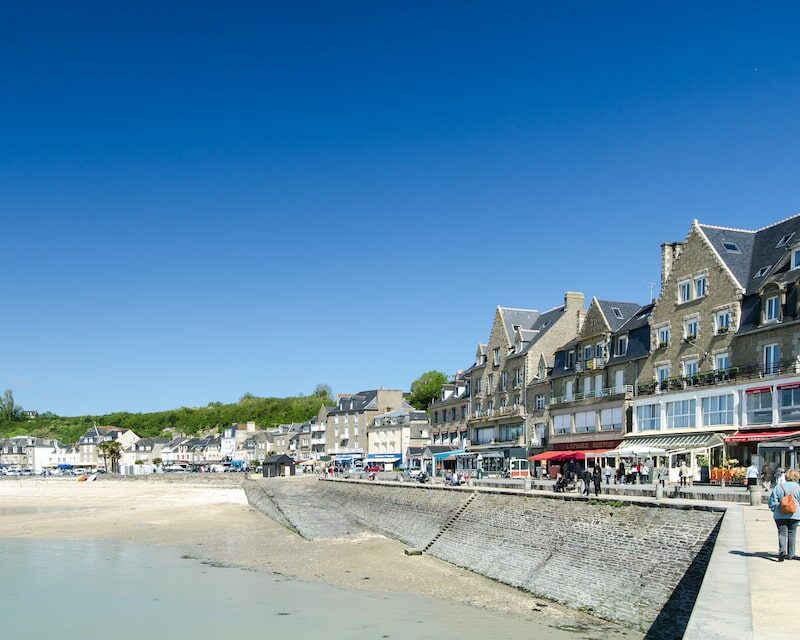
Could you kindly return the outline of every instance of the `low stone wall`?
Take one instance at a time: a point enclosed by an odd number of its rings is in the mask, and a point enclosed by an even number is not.
[[[346,514],[368,529],[386,534],[419,549],[434,541],[428,552],[436,557],[510,585],[648,632],[649,638],[680,638],[701,584],[723,512],[709,508],[679,507],[654,503],[646,505],[619,501],[589,500],[573,495],[527,495],[510,491],[477,491],[474,499],[463,509],[473,492],[469,489],[373,482],[325,481],[304,484],[303,491],[314,493],[318,520],[322,504],[332,513]],[[280,507],[283,514],[297,507],[297,483],[279,481],[271,485],[255,482],[266,491],[274,491],[272,502]]]

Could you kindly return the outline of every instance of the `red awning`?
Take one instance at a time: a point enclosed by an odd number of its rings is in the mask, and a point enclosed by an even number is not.
[[[768,386],[764,387],[759,387],[747,389],[746,392],[748,394],[752,394],[767,393],[772,391],[772,387],[771,386]]]
[[[782,390],[785,389],[791,389],[800,388],[800,381],[796,382],[790,383],[785,384],[777,385],[777,388]]]
[[[578,450],[556,451],[547,451],[528,458],[532,461],[543,461],[547,460],[558,461],[568,460],[572,459],[577,460],[583,460],[587,458],[600,457],[608,453],[609,449],[598,449],[596,450]]]
[[[739,431],[731,435],[724,438],[725,443],[736,443],[759,442],[767,440],[779,439],[785,437],[797,435],[799,430],[772,430],[770,431]]]
[[[560,456],[565,452],[555,451],[546,451],[527,458],[531,461],[544,461],[553,459]]]

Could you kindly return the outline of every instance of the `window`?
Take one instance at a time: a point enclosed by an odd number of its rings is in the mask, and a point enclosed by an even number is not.
[[[604,355],[604,350],[603,343],[599,342],[595,344],[595,358],[602,358]]]
[[[698,373],[698,359],[691,359],[683,361],[684,375],[687,377],[696,377]]]
[[[660,418],[659,405],[655,404],[650,404],[636,407],[637,423],[638,431],[658,430],[660,427]]]
[[[514,397],[514,404],[518,406],[521,405],[521,397],[519,394],[515,394]]]
[[[717,313],[715,317],[716,331],[717,334],[727,333],[730,328],[730,323],[731,315],[729,310],[725,310]]]
[[[565,392],[565,396],[566,400],[571,400],[573,399],[574,389],[574,382],[572,381],[568,381],[567,383],[566,381]]]
[[[450,417],[451,421],[455,421],[457,417],[457,411],[455,407],[452,407],[450,411]]]
[[[747,416],[748,424],[772,424],[772,389],[770,387],[758,392],[746,391],[747,411]]]
[[[625,355],[627,351],[628,341],[628,336],[627,335],[623,336],[619,336],[617,339],[616,351],[616,355],[619,356]]]
[[[668,428],[688,428],[695,427],[696,399],[685,400],[666,403],[667,425]]]
[[[571,422],[569,413],[562,415],[557,415],[553,417],[553,423],[554,433],[558,434],[562,434],[569,433],[571,429]]]
[[[488,444],[492,442],[494,438],[494,427],[483,427],[475,430],[475,443],[479,445],[484,444]]]
[[[739,248],[735,243],[729,242],[722,242],[723,246],[725,250],[731,253],[741,253],[740,249]]]
[[[499,348],[495,348],[493,351],[493,362],[494,366],[498,366],[500,361],[499,356]]]
[[[491,399],[487,401],[487,411],[489,411],[490,412],[494,410],[494,401]]]
[[[714,360],[714,367],[717,372],[722,372],[727,371],[730,367],[730,359],[728,353],[724,353],[715,355]]]
[[[779,344],[772,344],[764,347],[763,368],[764,374],[773,374],[779,372]]]
[[[433,420],[434,424],[438,424],[439,413],[438,411],[434,411],[433,414]]]
[[[480,415],[482,409],[482,405],[481,402],[476,402],[474,408],[475,413],[476,415]]]
[[[678,284],[679,294],[679,303],[684,303],[690,301],[691,297],[691,284],[689,281],[685,281]]]
[[[487,390],[489,394],[494,393],[494,374],[489,374],[487,381]]]
[[[461,420],[462,420],[466,419],[467,411],[467,406],[465,405],[464,404],[461,408]]]
[[[791,268],[794,269],[800,267],[800,249],[797,249],[792,252]]]
[[[625,318],[624,317],[620,309],[616,307],[612,307],[612,311],[616,318],[621,319]]]
[[[567,354],[566,359],[566,364],[564,368],[569,369],[573,367],[575,362],[575,352],[574,350],[570,350]]]
[[[507,406],[507,400],[505,396],[504,396],[500,398],[499,405],[500,408],[503,408]]]
[[[542,394],[538,394],[535,398],[535,409],[538,410],[543,410],[545,407],[545,396]]]
[[[780,405],[779,408],[780,422],[800,422],[800,385],[795,385],[788,388],[781,388],[779,398]]]
[[[785,235],[782,237],[776,246],[776,248],[779,248],[784,246],[789,243],[792,238],[794,235],[794,233],[790,233],[792,234]]]
[[[764,322],[777,321],[779,318],[779,300],[778,296],[772,296],[767,298],[765,307],[764,318]]]
[[[695,279],[695,298],[701,298],[706,296],[707,290],[707,279],[704,275]]]
[[[733,395],[723,395],[721,396],[715,396],[702,399],[702,422],[703,426],[733,425],[733,403],[734,399]]]
[[[595,411],[587,411],[585,412],[577,412],[575,415],[575,422],[576,432],[593,432],[596,430],[595,417]]]
[[[601,409],[601,431],[621,430],[623,425],[623,411],[621,407],[606,409]]]
[[[499,437],[501,442],[510,442],[518,440],[523,433],[523,427],[520,423],[519,425],[513,425],[501,426],[499,430],[500,432]]]
[[[592,359],[592,346],[590,345],[586,345],[583,350],[584,354],[583,352],[584,361],[587,362]]]
[[[514,369],[514,385],[517,387],[521,386],[522,380],[521,370],[519,367]]]
[[[766,275],[770,268],[769,266],[765,266],[761,268],[755,273],[754,278],[760,278]]]
[[[658,339],[660,348],[664,348],[668,346],[669,342],[670,332],[669,327],[660,327],[658,330]]]
[[[693,340],[697,338],[698,332],[698,321],[695,317],[695,319],[689,319],[684,322],[684,336],[686,340]]]
[[[474,390],[475,394],[480,394],[481,392],[482,380],[481,378],[477,378],[474,382]]]
[[[506,373],[505,371],[501,373],[500,378],[500,390],[502,391],[506,391],[507,389],[507,371]]]

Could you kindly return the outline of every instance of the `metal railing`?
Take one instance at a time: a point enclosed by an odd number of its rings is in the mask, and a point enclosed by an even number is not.
[[[574,393],[571,397],[563,396],[555,396],[551,398],[550,405],[573,402],[587,399],[598,398],[603,398],[616,395],[629,394],[633,395],[633,385],[623,385],[580,393]]]
[[[646,395],[683,390],[690,388],[717,385],[725,385],[755,379],[767,378],[775,376],[800,373],[800,363],[797,359],[763,365],[756,365],[744,367],[731,367],[725,370],[699,373],[691,376],[682,376],[658,382],[654,382],[638,385],[637,390],[640,395]]]

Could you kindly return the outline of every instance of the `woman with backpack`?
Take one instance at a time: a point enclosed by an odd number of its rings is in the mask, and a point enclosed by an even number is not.
[[[785,472],[785,482],[776,486],[772,491],[769,498],[768,504],[773,513],[778,531],[778,538],[779,548],[778,561],[783,562],[785,558],[795,559],[795,548],[797,524],[800,519],[800,483],[800,471],[792,469]]]

